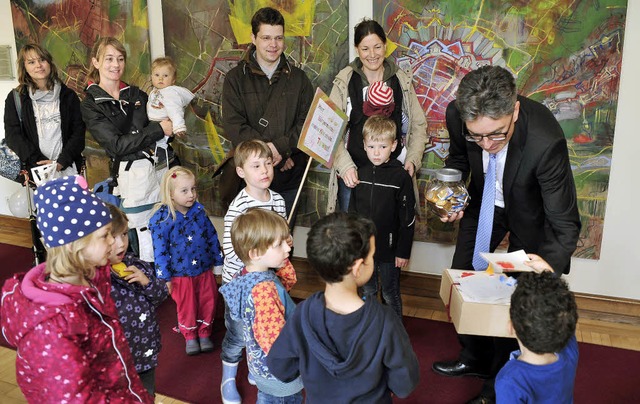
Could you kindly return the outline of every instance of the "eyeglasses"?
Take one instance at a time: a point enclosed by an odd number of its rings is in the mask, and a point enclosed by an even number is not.
[[[472,142],[479,143],[485,138],[486,138],[492,141],[502,141],[506,139],[512,124],[513,124],[513,113],[512,115],[507,129],[505,132],[501,132],[484,135],[475,134],[468,131],[466,124],[463,123],[462,132],[463,135],[467,141]]]
[[[266,36],[259,36],[260,39],[265,42],[271,42],[274,40],[279,43],[284,41],[284,36],[274,36],[274,37],[264,35]]]

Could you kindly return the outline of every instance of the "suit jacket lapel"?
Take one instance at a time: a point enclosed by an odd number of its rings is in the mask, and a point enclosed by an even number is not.
[[[481,199],[484,186],[484,171],[482,155],[482,149],[476,144],[469,142],[468,147],[469,164],[470,170],[473,176],[478,178],[473,180],[477,187],[478,194]]]
[[[524,120],[521,112],[520,119],[516,123],[514,133],[509,143],[503,175],[503,194],[505,205],[505,209],[509,204],[512,186],[522,158],[522,153],[526,140],[526,136],[523,130],[519,130],[519,124],[523,123]]]

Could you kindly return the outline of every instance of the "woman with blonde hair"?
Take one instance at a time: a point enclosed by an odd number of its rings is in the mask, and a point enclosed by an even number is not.
[[[110,295],[110,269],[108,260],[114,241],[111,232],[111,216],[109,210],[94,194],[87,190],[86,180],[80,176],[70,176],[52,180],[39,187],[35,193],[39,227],[48,250],[48,260],[25,273],[17,274],[3,285],[1,314],[3,335],[9,343],[17,348],[16,373],[18,385],[29,402],[154,402],[143,386],[135,370],[129,347],[119,321],[117,309]]]
[[[167,119],[159,122],[151,122],[147,115],[147,94],[135,86],[128,84],[121,80],[125,69],[127,53],[125,47],[114,37],[105,37],[97,40],[93,47],[91,55],[91,65],[88,75],[88,84],[85,90],[86,96],[81,105],[82,116],[90,133],[105,150],[111,161],[111,172],[118,184],[118,189],[123,200],[122,206],[127,214],[130,228],[135,229],[138,240],[140,258],[146,261],[153,261],[153,251],[150,234],[146,230],[153,205],[159,201],[159,179],[156,173],[155,144],[164,137],[173,137],[173,129],[171,121]]]

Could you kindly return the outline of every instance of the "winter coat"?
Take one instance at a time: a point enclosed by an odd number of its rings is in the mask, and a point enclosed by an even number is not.
[[[285,323],[295,311],[295,304],[287,292],[296,284],[295,270],[288,260],[287,264],[278,270],[277,274],[271,270],[260,272],[248,272],[244,270],[236,275],[231,282],[224,285],[220,288],[220,292],[223,296],[228,307],[231,318],[235,321],[243,321],[243,333],[247,355],[247,364],[249,371],[253,376],[260,391],[279,397],[289,396],[296,393],[302,389],[301,381],[295,378],[286,384],[275,378],[270,372],[266,362],[270,349]]]
[[[122,326],[134,359],[136,371],[140,373],[157,367],[157,361],[161,346],[160,329],[156,314],[156,308],[168,297],[168,291],[165,282],[157,278],[152,264],[141,260],[132,253],[127,253],[122,261],[128,266],[135,266],[145,274],[149,280],[149,284],[143,287],[140,283],[136,282],[131,283],[112,272],[111,277],[111,294],[119,314],[119,319]]]
[[[307,403],[392,403],[391,393],[402,398],[407,397],[418,385],[420,373],[418,361],[401,320],[389,306],[383,306],[375,299],[367,299],[364,305],[353,313],[342,315],[327,309],[323,292],[317,292],[299,304],[270,350],[267,362],[270,370],[276,377],[285,382],[292,380],[300,375],[304,384]]]
[[[396,257],[410,259],[415,226],[415,199],[413,191],[411,178],[402,165],[398,160],[393,159],[378,166],[371,164],[361,167],[358,171],[360,183],[352,190],[349,211],[356,212],[372,220],[376,227],[376,247],[374,259],[379,262],[394,263]]]
[[[25,274],[17,274],[5,282],[2,292],[2,331],[8,342],[17,348],[16,371],[17,382],[29,402],[110,403],[153,402],[141,382],[136,372],[126,339],[118,318],[118,314],[110,294],[110,270],[108,266],[98,268],[91,286],[49,283],[44,272],[46,263],[42,263]]]
[[[314,90],[306,74],[300,69],[294,66],[282,54],[278,65],[270,80],[262,71],[254,56],[255,48],[251,45],[240,63],[228,72],[225,78],[222,97],[222,116],[225,135],[235,146],[242,141],[257,139],[273,143],[282,157],[282,162],[274,168],[275,176],[270,188],[278,192],[297,188],[301,180],[307,159],[306,155],[296,148],[298,140],[314,95]],[[279,170],[290,156],[294,162],[294,167],[283,172]]]
[[[36,162],[49,159],[40,150],[38,132],[33,105],[26,86],[21,86],[20,94],[22,124],[18,116],[13,90],[9,94],[5,100],[4,117],[4,127],[7,144],[19,157],[27,169],[37,166]],[[85,128],[80,109],[80,102],[76,93],[61,82],[60,96],[60,112],[62,139],[63,146],[57,162],[61,164],[63,170],[75,163],[78,170],[82,167],[82,153],[85,147]]]
[[[202,204],[195,202],[186,215],[176,211],[176,220],[172,219],[167,206],[163,205],[154,213],[149,222],[149,227],[153,241],[156,274],[159,279],[170,281],[174,277],[197,276],[217,266],[223,266],[223,256],[216,230],[208,217]]]
[[[393,75],[397,77],[403,92],[403,99],[402,112],[408,119],[408,127],[405,140],[407,149],[406,162],[413,162],[416,172],[422,167],[422,159],[427,139],[425,114],[418,100],[412,81],[412,77],[404,71],[398,68],[392,60],[388,58],[384,62],[385,69],[383,79],[386,80]],[[361,74],[364,86],[368,86],[367,78],[361,70],[363,64],[357,57],[352,63],[340,71],[334,79],[330,97],[342,111],[346,111],[349,98],[348,86],[354,72]],[[347,150],[343,141],[340,141],[336,150],[334,161],[329,182],[327,212],[329,213],[335,211],[338,189],[337,175],[341,175],[351,168],[357,168]],[[418,201],[418,193],[414,175],[414,193]]]
[[[125,161],[138,160],[153,155],[156,141],[163,139],[164,135],[163,129],[158,122],[151,122],[148,118],[146,108],[148,97],[146,93],[140,90],[135,100],[130,99],[133,87],[121,82],[119,101],[115,99],[97,84],[91,82],[85,90],[86,96],[81,105],[82,117],[89,131],[96,141],[103,147],[110,158]],[[127,121],[127,112],[130,102],[134,102],[133,118],[129,127],[125,128]]]

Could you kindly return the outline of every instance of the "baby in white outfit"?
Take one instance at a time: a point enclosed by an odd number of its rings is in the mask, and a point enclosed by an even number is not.
[[[154,60],[152,64],[152,81],[153,87],[149,95],[149,99],[147,105],[147,110],[148,118],[153,121],[161,121],[167,119],[172,120],[174,135],[181,136],[186,134],[186,128],[184,116],[185,107],[191,102],[195,95],[186,88],[174,85],[176,78],[176,66],[172,59],[167,57],[162,57]],[[156,142],[156,155],[161,156],[158,152],[160,148],[168,151],[167,155],[172,154],[168,145],[169,136],[165,136],[164,138]]]

